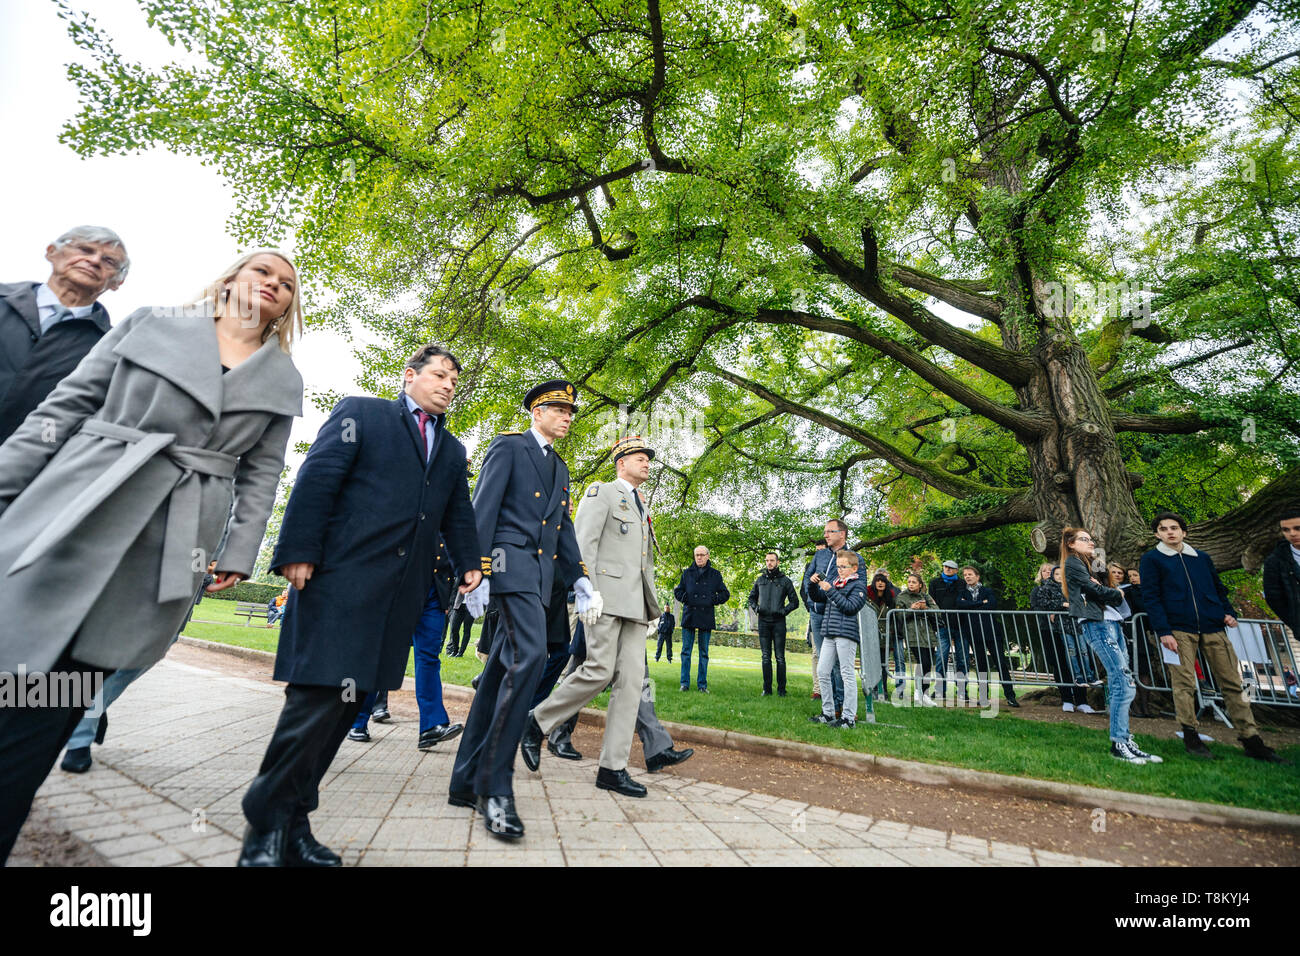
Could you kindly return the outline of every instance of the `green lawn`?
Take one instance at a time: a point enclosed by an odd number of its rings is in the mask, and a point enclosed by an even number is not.
[[[709,695],[679,691],[680,663],[650,662],[651,679],[655,682],[657,711],[661,719],[894,757],[1119,790],[1292,813],[1300,806],[1300,767],[1265,765],[1245,757],[1232,734],[1220,725],[1206,731],[1221,740],[1209,746],[1222,759],[1209,765],[1185,758],[1181,740],[1138,735],[1140,747],[1165,758],[1163,765],[1127,766],[1109,757],[1105,716],[1094,717],[1095,727],[1024,719],[1005,707],[993,718],[980,717],[980,711],[905,707],[876,703],[877,725],[861,724],[851,730],[833,729],[807,722],[820,703],[809,700],[812,683],[810,657],[788,655],[789,697],[761,697],[760,652],[749,648],[710,648]],[[279,629],[199,623],[204,620],[237,622],[233,602],[203,601],[185,632],[187,636],[274,651]],[[464,659],[442,659],[442,675],[447,683],[467,685],[482,667],[471,651]],[[1278,751],[1300,764],[1300,746]],[[601,695],[592,705],[604,708],[607,695]],[[692,689],[697,663],[692,661]]]

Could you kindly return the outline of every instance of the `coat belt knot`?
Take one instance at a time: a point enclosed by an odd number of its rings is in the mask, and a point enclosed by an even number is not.
[[[155,455],[163,454],[183,471],[169,495],[158,599],[159,604],[194,596],[194,574],[206,570],[206,564],[194,569],[194,549],[198,538],[201,501],[200,476],[210,476],[233,482],[238,466],[238,457],[213,450],[175,444],[176,435],[169,433],[152,433],[102,420],[90,419],[81,426],[81,433],[121,442],[128,446],[121,457],[107,470],[89,493],[70,503],[21,554],[8,573],[12,574],[36,562],[57,544],[75,531],[86,518]]]

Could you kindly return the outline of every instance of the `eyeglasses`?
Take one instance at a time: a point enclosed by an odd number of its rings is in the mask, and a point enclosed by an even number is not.
[[[1092,538],[1086,535],[1081,534],[1076,536],[1075,541],[1077,542],[1090,543],[1094,543]]]

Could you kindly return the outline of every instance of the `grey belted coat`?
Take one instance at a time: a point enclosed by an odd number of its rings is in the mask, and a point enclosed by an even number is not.
[[[293,417],[301,414],[302,378],[274,335],[247,360],[223,376],[213,319],[204,308],[138,310],[111,330],[0,447],[0,671],[47,672],[67,647],[77,660],[102,668],[146,667],[161,658],[186,614],[229,521],[229,534],[217,564],[221,570],[250,575],[274,500]]]

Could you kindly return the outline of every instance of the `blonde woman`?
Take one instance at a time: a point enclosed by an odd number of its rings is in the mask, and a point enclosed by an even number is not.
[[[116,669],[147,668],[162,657],[184,619],[212,559],[218,564],[209,592],[226,589],[251,574],[281,474],[292,419],[301,414],[302,380],[288,353],[302,322],[297,272],[285,253],[259,249],[242,257],[213,281],[194,307],[140,309],[109,331],[0,448],[0,621],[24,623],[0,633],[0,671],[70,675],[90,687]],[[8,856],[32,798],[90,701],[74,693],[50,707],[0,709],[0,862]]]

